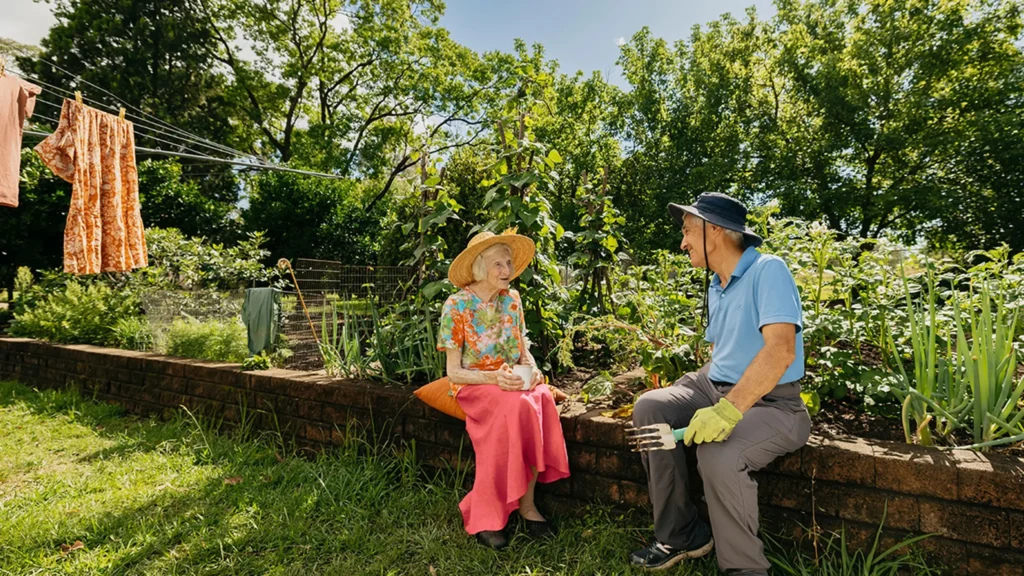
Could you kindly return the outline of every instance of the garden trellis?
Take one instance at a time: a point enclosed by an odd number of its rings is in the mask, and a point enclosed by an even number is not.
[[[345,317],[364,318],[372,314],[372,306],[395,304],[404,300],[416,271],[415,267],[401,266],[353,266],[337,261],[297,258],[293,267],[297,290],[283,290],[282,295],[282,311],[281,332],[293,354],[288,363],[288,368],[305,369],[319,369],[323,367],[323,360],[316,337],[325,329],[333,330],[326,319],[337,317],[340,323]]]

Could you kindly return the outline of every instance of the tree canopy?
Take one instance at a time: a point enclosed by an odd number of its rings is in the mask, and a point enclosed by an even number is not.
[[[270,174],[241,175],[226,167],[191,162],[142,164],[145,221],[213,237],[265,230],[274,256],[315,256],[359,263],[398,262],[411,258],[403,229],[427,207],[419,186],[421,166],[428,166],[456,210],[443,234],[447,246],[459,245],[474,228],[496,221],[488,191],[502,181],[545,209],[564,231],[596,230],[593,218],[579,218],[581,199],[600,189],[600,203],[616,214],[613,234],[638,261],[679,242],[664,206],[712,189],[727,192],[758,206],[774,200],[781,215],[821,221],[844,234],[865,237],[893,234],[947,249],[1008,247],[1024,250],[1024,231],[1013,215],[1024,210],[1024,69],[1022,5],[1018,0],[776,0],[776,15],[764,20],[752,9],[695,27],[689,37],[671,44],[644,27],[621,47],[618,63],[625,85],[614,85],[601,75],[562,70],[539,46],[512,41],[509,50],[479,54],[455,41],[439,23],[445,6],[437,0],[54,0],[56,22],[34,56],[20,57],[18,67],[55,86],[84,90],[101,102],[100,86],[136,108],[192,133],[271,161],[337,175],[339,182]],[[47,181],[29,160],[23,174],[25,226],[56,226]],[[0,273],[9,277],[15,265],[52,266],[60,246],[49,242],[27,251],[13,237],[0,239],[0,250],[11,255]],[[528,176],[537,157],[508,166],[508,150],[555,150],[562,161]],[[562,259],[576,253],[577,246],[558,237],[552,249]],[[68,72],[89,83],[70,86]],[[0,50],[25,50],[6,41]]]

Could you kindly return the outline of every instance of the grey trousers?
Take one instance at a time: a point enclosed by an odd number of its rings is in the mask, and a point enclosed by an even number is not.
[[[722,570],[746,570],[753,574],[766,573],[770,565],[764,554],[763,544],[757,535],[759,525],[757,487],[749,472],[759,470],[781,455],[797,450],[807,442],[811,425],[808,413],[799,395],[799,382],[779,386],[747,411],[726,441],[699,445],[697,449],[698,468],[703,482],[719,566]],[[699,546],[707,542],[709,528],[698,515],[687,489],[687,455],[681,444],[676,449],[645,452],[642,457],[648,479],[650,500],[653,508],[655,533],[657,540],[671,547]],[[667,422],[674,428],[686,427],[698,409],[715,405],[730,388],[715,386],[707,375],[709,365],[699,371],[686,374],[670,387],[649,391],[640,396],[634,407],[633,420],[635,426]]]

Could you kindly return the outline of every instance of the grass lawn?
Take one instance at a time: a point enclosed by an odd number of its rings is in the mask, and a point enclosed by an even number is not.
[[[464,493],[454,472],[425,481],[404,458],[361,450],[355,443],[312,461],[295,457],[278,458],[273,435],[246,440],[210,433],[186,416],[170,422],[124,416],[118,407],[94,403],[67,392],[35,391],[13,382],[0,383],[0,512],[0,574],[424,574],[632,574],[625,557],[650,532],[595,506],[588,517],[563,521],[558,539],[542,544],[517,535],[510,548],[499,553],[481,547],[464,532],[456,504]],[[689,572],[680,569],[673,574],[716,574],[714,561],[704,561]],[[62,556],[61,545],[81,541],[85,547]]]
[[[509,549],[497,553],[476,544],[463,530],[457,504],[463,493],[461,479],[452,471],[427,480],[403,455],[369,450],[356,442],[313,460],[285,456],[278,435],[216,435],[186,415],[169,422],[125,416],[118,407],[86,401],[73,392],[36,391],[14,382],[0,383],[0,574],[338,574],[342,575],[569,574],[591,575],[643,573],[629,567],[625,556],[651,534],[649,524],[613,515],[608,508],[593,506],[585,517],[560,519],[561,532],[555,540],[541,544],[518,534]],[[718,573],[713,558],[670,572],[676,576]],[[62,554],[62,545],[74,545],[79,540],[84,547]]]

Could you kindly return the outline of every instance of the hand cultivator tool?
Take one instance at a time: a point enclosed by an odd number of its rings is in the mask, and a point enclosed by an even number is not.
[[[687,428],[673,429],[666,423],[659,423],[638,428],[630,427],[626,429],[627,442],[632,445],[632,451],[637,452],[655,450],[672,450],[682,441]]]

